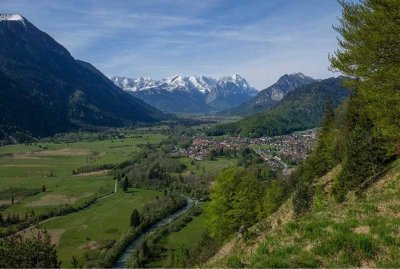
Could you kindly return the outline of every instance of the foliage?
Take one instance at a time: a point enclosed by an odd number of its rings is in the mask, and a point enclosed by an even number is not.
[[[132,214],[131,212],[130,222],[130,226],[135,228],[140,225],[141,219],[141,217],[138,210],[137,209],[133,209]]]
[[[207,220],[207,226],[211,235],[222,241],[238,231],[239,227],[251,225],[257,217],[257,212],[254,210],[257,206],[259,200],[263,193],[263,187],[260,181],[257,180],[252,173],[241,168],[232,168],[224,171],[217,176],[216,183],[211,194],[211,201],[206,208]]]
[[[342,38],[339,42],[339,49],[330,57],[332,69],[339,71],[355,79],[347,83],[353,90],[347,111],[345,134],[347,138],[345,157],[342,171],[335,184],[334,193],[338,201],[343,201],[347,192],[357,187],[366,180],[380,171],[392,160],[397,158],[400,138],[400,123],[398,115],[400,114],[400,57],[400,45],[398,37],[400,33],[399,18],[400,2],[392,0],[366,0],[359,3],[351,3],[340,1],[343,11],[339,26],[335,28]]]
[[[330,59],[332,69],[337,70],[355,79],[350,85],[363,101],[362,107],[374,123],[373,131],[389,141],[387,148],[392,151],[395,145],[399,145],[400,133],[400,94],[399,88],[400,84],[400,42],[399,38],[400,33],[399,18],[400,2],[395,0],[365,0],[360,3],[349,3],[345,1],[340,1],[343,8],[342,16],[339,26],[335,28],[342,38],[339,43],[339,48]]]
[[[263,196],[262,195],[260,203],[258,206],[257,211],[258,215],[258,219],[263,219],[268,217],[278,209],[284,199],[284,190],[283,186],[281,186],[277,180],[272,180],[268,185]]]
[[[51,244],[51,238],[48,232],[44,231],[40,231],[32,234],[32,237],[25,238],[19,235],[15,236],[11,236],[0,240],[0,268],[59,268],[60,264],[57,259],[57,255],[55,245]]]

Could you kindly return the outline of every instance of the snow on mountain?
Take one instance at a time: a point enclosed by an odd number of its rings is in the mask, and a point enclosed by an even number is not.
[[[257,90],[249,85],[247,81],[239,75],[235,74],[233,75],[216,79],[204,76],[189,76],[177,75],[156,81],[148,77],[142,77],[135,79],[115,76],[110,78],[116,85],[125,90],[133,92],[153,89],[156,87],[164,89],[170,92],[176,91],[199,92],[203,94],[209,93],[219,87],[224,88],[230,83],[234,85],[243,92],[246,92],[253,96],[257,94]]]
[[[141,78],[133,79],[125,77],[114,77],[110,78],[116,85],[163,111],[173,112],[192,112],[191,110],[207,112],[213,110],[219,110],[235,106],[243,102],[247,101],[258,93],[256,89],[250,86],[248,82],[239,75],[235,74],[231,76],[222,77],[217,79],[205,76],[192,76],[176,75],[156,81],[149,78]]]
[[[24,19],[21,15],[17,14],[0,14],[0,21],[23,21]]]
[[[112,77],[111,79],[114,83],[115,84],[126,91],[128,91],[133,92],[147,89],[156,86],[156,81],[153,80],[149,77],[141,77],[134,79],[133,79],[126,77]]]
[[[0,23],[1,21],[6,22],[6,21],[10,22],[19,22],[25,25],[25,20],[22,16],[18,14],[0,13]]]

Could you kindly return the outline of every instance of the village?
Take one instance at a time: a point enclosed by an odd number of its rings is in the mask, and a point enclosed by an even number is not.
[[[240,136],[209,137],[204,135],[200,135],[193,138],[192,144],[187,148],[179,150],[176,154],[180,156],[190,157],[191,158],[200,161],[210,156],[214,152],[239,152],[246,147],[250,147],[258,154],[273,168],[280,168],[284,170],[287,170],[289,166],[298,164],[300,161],[304,160],[311,151],[317,138],[318,133],[316,128],[306,131],[293,133],[288,135],[269,137],[251,138]]]

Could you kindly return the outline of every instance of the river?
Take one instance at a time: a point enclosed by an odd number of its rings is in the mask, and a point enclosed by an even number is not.
[[[195,205],[195,201],[186,196],[187,203],[185,207],[179,210],[165,218],[157,222],[151,226],[140,235],[131,242],[124,250],[113,264],[113,268],[126,268],[126,263],[129,257],[137,248],[141,243],[145,237],[147,235],[152,232],[158,228],[169,224],[187,212],[191,208]]]

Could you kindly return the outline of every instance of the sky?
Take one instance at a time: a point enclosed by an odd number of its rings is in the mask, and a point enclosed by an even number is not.
[[[25,17],[40,29],[50,35],[69,50],[73,57],[92,63],[107,76],[127,76],[133,78],[144,76],[159,79],[179,74],[188,75],[204,75],[215,77],[240,74],[253,86],[261,90],[272,84],[285,73],[301,72],[315,78],[325,78],[338,75],[329,71],[328,55],[336,50],[338,34],[333,30],[332,25],[337,25],[342,10],[336,0],[136,0],[34,0],[0,0],[0,12],[17,13]]]

